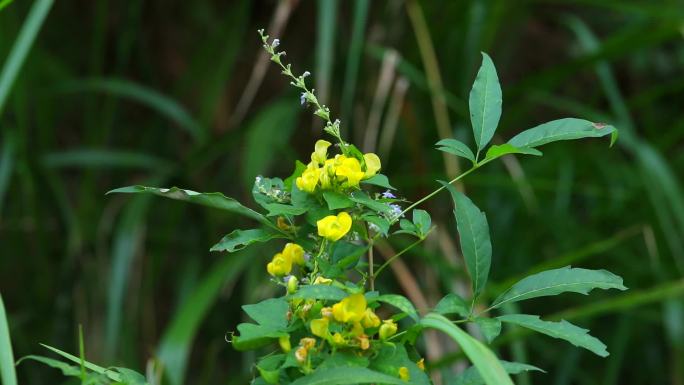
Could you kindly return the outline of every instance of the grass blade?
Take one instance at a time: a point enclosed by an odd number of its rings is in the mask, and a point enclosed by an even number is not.
[[[335,47],[335,34],[337,9],[339,4],[337,0],[319,1],[317,24],[316,61],[316,82],[318,98],[322,104],[328,103],[328,98],[331,80],[334,54],[333,48]]]
[[[7,98],[32,45],[53,3],[53,0],[37,0],[32,7],[26,20],[25,21],[5,64],[0,75],[0,117],[2,114]],[[9,4],[9,2],[0,3],[0,9]]]
[[[1,293],[0,295],[0,377],[3,385],[17,385],[16,373],[8,325],[6,314]]]
[[[347,54],[347,59],[345,71],[344,84],[342,92],[341,115],[343,122],[348,122],[351,111],[355,93],[359,66],[363,50],[363,43],[369,5],[369,0],[355,0],[354,5],[352,31],[349,48]]]

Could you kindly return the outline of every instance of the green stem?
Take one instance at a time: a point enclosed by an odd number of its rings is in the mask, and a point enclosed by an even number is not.
[[[378,277],[383,270],[392,262],[399,257],[426,239],[427,235],[426,233],[426,236],[419,239],[391,257],[381,265],[372,277],[371,277],[373,280]],[[427,233],[429,234],[431,230]]]

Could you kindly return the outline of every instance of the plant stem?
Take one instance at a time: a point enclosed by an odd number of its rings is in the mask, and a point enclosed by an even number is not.
[[[423,241],[427,237],[427,233],[426,236],[419,239],[391,257],[380,266],[373,276],[371,276],[371,280],[373,280],[378,277],[381,272],[392,262],[397,258],[399,257]]]

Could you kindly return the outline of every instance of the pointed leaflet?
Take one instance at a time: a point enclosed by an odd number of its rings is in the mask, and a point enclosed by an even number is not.
[[[529,155],[540,156],[543,154],[541,152],[533,148],[522,148],[516,147],[508,143],[500,145],[492,145],[488,150],[485,157],[484,161],[490,161],[505,155],[512,154],[520,154]]]
[[[486,346],[455,325],[448,319],[441,315],[433,313],[430,313],[421,320],[420,324],[425,327],[439,330],[450,336],[461,348],[466,355],[477,369],[487,385],[513,385],[512,381],[493,352]]]
[[[479,151],[483,149],[489,142],[492,138],[498,125],[502,110],[502,93],[495,67],[491,59],[486,53],[482,53],[483,59],[482,63],[470,93],[469,102],[469,107],[472,127],[476,143]]]
[[[537,147],[552,142],[564,140],[570,140],[591,137],[602,137],[611,134],[611,145],[616,140],[617,134],[617,129],[613,126],[600,123],[594,123],[583,119],[569,118],[564,118],[545,123],[524,131],[510,139],[508,143],[516,147]]]
[[[463,298],[458,295],[454,293],[448,294],[440,300],[433,310],[435,312],[444,315],[457,314],[463,317],[467,317],[470,312],[470,306]]]
[[[565,292],[573,292],[587,295],[593,288],[626,290],[622,278],[605,270],[591,270],[579,268],[572,268],[568,266],[562,268],[545,271],[529,276],[521,280],[499,296],[494,302],[490,308],[494,309],[506,303],[519,301],[537,297],[556,295]]]
[[[319,368],[312,373],[298,379],[291,383],[291,385],[339,385],[368,384],[373,383],[391,385],[406,385],[407,381],[401,380],[398,376],[394,377],[362,367],[354,366],[346,367]]]
[[[119,188],[107,192],[107,194],[118,193],[148,193],[164,197],[193,203],[220,209],[240,214],[266,224],[273,226],[264,216],[255,211],[248,208],[232,198],[227,197],[221,193],[217,192],[209,193],[201,193],[190,190],[182,189],[176,187],[168,188],[159,188],[136,185]]]
[[[490,269],[492,249],[488,224],[485,214],[476,207],[472,201],[462,193],[458,191],[451,185],[443,183],[451,193],[455,204],[454,214],[455,214],[462,252],[465,259],[467,268],[472,280],[473,292],[475,297],[482,291],[486,283]]]
[[[479,328],[482,334],[485,338],[487,342],[491,344],[492,341],[500,334],[502,326],[501,325],[501,321],[495,318],[477,317],[474,318],[474,322]]]
[[[445,152],[461,157],[465,158],[475,163],[475,156],[468,146],[462,142],[455,139],[443,139],[436,143],[437,149],[441,151]]]
[[[251,229],[247,230],[235,230],[222,238],[218,243],[211,247],[210,251],[226,251],[230,253],[241,250],[251,244],[258,242],[266,242],[275,238],[284,238],[284,234],[277,233],[272,230],[266,229]]]
[[[514,314],[496,317],[501,321],[518,325],[552,337],[565,340],[576,346],[584,348],[604,358],[609,355],[606,349],[606,345],[596,338],[588,334],[589,330],[578,327],[564,320],[558,322],[542,321],[538,315]]]

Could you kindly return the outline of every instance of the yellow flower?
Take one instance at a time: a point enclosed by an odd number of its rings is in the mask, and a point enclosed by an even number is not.
[[[367,308],[365,312],[364,316],[362,320],[362,324],[364,328],[372,328],[377,327],[379,326],[381,322],[379,317],[374,313],[372,309],[368,308]]]
[[[308,337],[300,339],[299,345],[304,348],[304,349],[309,350],[315,346],[316,340],[313,338]]]
[[[376,154],[372,153],[364,154],[364,159],[366,167],[366,170],[364,175],[364,179],[367,179],[375,175],[379,171],[381,167],[381,163],[380,159]]]
[[[325,318],[329,319],[333,318],[332,308],[330,307],[323,307],[321,310],[321,316]]]
[[[313,285],[329,285],[332,283],[332,279],[329,279],[322,276],[319,276],[314,280]]]
[[[295,180],[296,187],[301,190],[309,193],[313,193],[319,181],[321,170],[318,169],[317,165],[312,162],[308,164],[302,175]]]
[[[316,319],[311,321],[310,327],[313,334],[319,337],[323,338],[327,338],[329,331],[328,332],[329,320],[326,318]]]
[[[267,270],[270,275],[275,276],[283,276],[289,274],[292,268],[292,259],[288,258],[281,253],[277,253],[273,258],[271,262],[267,264]]]
[[[367,304],[366,300],[363,294],[358,294],[358,293],[349,296],[333,306],[332,310],[334,318],[339,322],[360,322],[364,316]]]
[[[379,332],[379,336],[381,340],[385,340],[391,337],[395,334],[396,334],[398,328],[396,323],[392,320],[391,319],[389,320],[385,320],[380,327]]]
[[[318,140],[315,144],[315,148],[314,153],[311,154],[311,161],[319,164],[323,164],[327,158],[327,150],[331,143],[327,141],[323,140]]]
[[[308,350],[303,347],[299,347],[295,352],[295,357],[297,361],[301,364],[302,364],[307,360]]]
[[[354,322],[352,328],[350,332],[351,335],[355,336],[359,336],[364,334],[364,329],[360,322]]]
[[[286,353],[290,351],[291,350],[291,346],[290,339],[289,335],[285,335],[287,336],[283,336],[279,337],[279,344],[282,350]]]
[[[287,282],[287,290],[288,294],[293,294],[297,291],[298,287],[298,279],[294,276],[290,276]]]
[[[300,245],[292,243],[287,243],[283,249],[282,253],[285,257],[290,259],[294,263],[301,265],[305,265],[304,254],[304,249]]]
[[[324,163],[323,167],[320,170],[319,177],[322,190],[323,189],[330,189],[332,185],[332,178],[335,174],[335,160],[331,159],[327,159]]]
[[[344,338],[340,333],[336,332],[333,336],[332,339],[332,343],[335,345],[339,346],[346,345],[346,342]]]
[[[426,371],[425,370],[424,358],[421,358],[417,363],[418,368],[422,371]]]
[[[317,220],[318,235],[326,238],[331,241],[336,241],[343,237],[351,229],[352,221],[351,216],[345,212],[340,212],[337,216],[333,215],[328,216],[318,221]]]
[[[367,335],[364,334],[359,336],[358,335],[357,339],[362,350],[366,350],[369,349],[370,345],[369,339]]]
[[[351,187],[358,187],[360,180],[364,177],[364,173],[361,169],[361,165],[359,161],[355,158],[349,158],[344,156],[340,156],[338,160],[339,160],[339,165],[335,169],[335,173],[338,178],[341,182],[346,180],[346,186]]]
[[[400,367],[398,371],[399,377],[404,381],[409,381],[410,379],[410,375],[409,371],[407,367]]]

